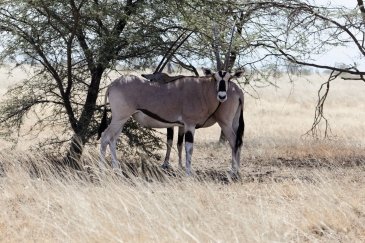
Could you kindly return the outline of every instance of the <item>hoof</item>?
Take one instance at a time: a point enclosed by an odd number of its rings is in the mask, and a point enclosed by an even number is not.
[[[180,165],[178,166],[178,170],[182,171],[186,171],[185,170],[184,166]]]
[[[165,170],[167,170],[171,169],[171,168],[170,164],[165,164],[165,163],[161,165],[161,168]]]
[[[227,174],[228,180],[231,181],[239,181],[241,178],[240,174],[238,173],[240,172],[236,172],[228,171]]]

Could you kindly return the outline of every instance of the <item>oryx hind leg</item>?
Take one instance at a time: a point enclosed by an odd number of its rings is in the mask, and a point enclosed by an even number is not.
[[[235,150],[235,140],[236,134],[233,128],[229,125],[221,125],[222,130],[224,134],[224,135],[228,141],[230,146],[232,150],[232,157],[231,172],[234,174],[238,172],[239,168],[239,161],[237,155],[237,150]]]
[[[128,119],[128,118],[122,120],[118,119],[118,120],[112,118],[112,120],[110,124],[107,128],[102,134],[101,139],[100,154],[100,158],[101,168],[103,168],[105,163],[105,159],[106,149],[109,144],[109,146],[112,158],[112,167],[114,168],[118,168],[119,164],[116,153],[116,144],[125,123]]]
[[[239,171],[240,161],[240,156],[241,148],[243,144],[244,123],[243,116],[243,112],[241,107],[240,106],[232,122],[232,124],[218,124],[220,125],[222,129],[224,134],[229,142],[230,146],[232,150],[232,156],[231,173],[234,175],[238,175]]]
[[[238,147],[236,142],[237,138],[237,131],[233,131],[235,130],[230,126],[223,126],[221,127],[225,136],[229,142],[232,152],[231,171],[231,173],[235,175],[238,174],[239,170],[240,162],[240,155],[241,145],[238,145]]]

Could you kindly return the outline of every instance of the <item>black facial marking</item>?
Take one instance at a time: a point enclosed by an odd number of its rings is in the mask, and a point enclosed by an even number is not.
[[[173,128],[167,128],[167,140],[173,140],[174,131]]]
[[[220,81],[218,89],[218,91],[226,91],[226,86],[225,81]]]
[[[226,71],[219,71],[218,73],[221,78],[224,78],[227,73]]]
[[[192,132],[188,131],[185,133],[185,142],[193,143],[194,142],[194,138]]]

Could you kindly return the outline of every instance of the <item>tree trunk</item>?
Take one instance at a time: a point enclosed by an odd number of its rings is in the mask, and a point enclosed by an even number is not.
[[[77,134],[74,134],[71,141],[70,147],[67,154],[63,159],[65,164],[69,167],[76,170],[82,170],[82,168],[80,164],[80,161],[84,146],[84,143]]]
[[[80,164],[81,154],[82,156],[84,146],[89,137],[90,137],[89,130],[90,123],[95,112],[96,101],[97,101],[99,87],[102,75],[105,69],[99,66],[94,72],[92,76],[88,92],[84,106],[83,110],[75,128],[73,138],[72,136],[70,147],[64,159],[64,163],[71,168],[78,170],[81,170],[82,168]]]

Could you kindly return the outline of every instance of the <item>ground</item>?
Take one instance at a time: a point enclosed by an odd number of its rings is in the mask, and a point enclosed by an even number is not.
[[[326,77],[317,75],[302,77],[293,76],[293,83],[285,77],[274,80],[279,87],[254,88],[246,86],[244,117],[246,126],[239,181],[228,181],[225,172],[229,169],[231,153],[228,146],[218,144],[219,126],[197,130],[192,164],[195,174],[190,178],[177,171],[177,152],[173,149],[171,161],[174,170],[167,174],[158,169],[159,161],[151,161],[147,158],[120,158],[136,168],[140,176],[127,178],[116,171],[107,171],[101,174],[97,169],[97,148],[88,148],[84,156],[85,172],[78,173],[54,167],[51,158],[26,151],[28,141],[12,149],[7,142],[2,142],[3,148],[0,153],[0,242],[27,242],[31,241],[62,242],[146,241],[151,242],[274,242],[365,242],[365,123],[365,86],[364,82],[335,80],[325,107],[325,112],[331,123],[332,135],[331,140],[316,140],[303,135],[312,126],[317,90]],[[1,71],[0,90],[2,94],[10,82]]]

